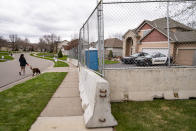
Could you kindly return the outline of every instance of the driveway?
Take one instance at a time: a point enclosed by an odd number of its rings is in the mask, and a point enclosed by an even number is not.
[[[122,63],[118,63],[116,64],[105,64],[105,68],[107,69],[108,68],[125,68],[136,67],[136,65],[134,64],[126,64]]]
[[[164,67],[168,67],[164,65],[160,65],[146,66],[137,66],[134,64],[130,64],[118,63],[116,64],[105,64],[105,67],[103,68],[108,69],[115,69],[113,68],[118,69],[126,69],[135,67],[140,68],[155,68]],[[178,65],[173,64],[173,65],[171,63],[171,67],[172,66],[180,66]]]
[[[11,61],[4,62],[0,62],[0,88],[11,83],[15,82],[31,75],[32,75],[32,71],[30,70],[29,66],[26,66],[26,74],[25,76],[21,76],[19,75],[20,67],[18,59],[19,59],[20,54],[14,54],[15,59]],[[41,71],[41,72],[46,69],[53,64],[53,62],[46,60],[30,56],[29,54],[24,54],[25,57],[28,64],[29,63],[34,69],[34,67],[38,67]]]

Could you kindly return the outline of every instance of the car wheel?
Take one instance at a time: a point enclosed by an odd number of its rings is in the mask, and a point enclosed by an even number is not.
[[[140,62],[140,66],[144,66],[144,62]]]
[[[168,65],[168,58],[165,64],[167,67]]]
[[[132,60],[130,60],[130,64],[133,64],[135,62]]]
[[[143,63],[143,66],[147,66],[148,64],[145,60]]]
[[[152,61],[150,60],[148,60],[147,63],[148,66],[152,66]]]
[[[173,64],[173,60],[174,59],[170,58],[170,65]],[[168,58],[165,64],[167,67],[168,63]]]
[[[136,64],[135,62],[136,66],[140,66],[140,62],[136,62]]]

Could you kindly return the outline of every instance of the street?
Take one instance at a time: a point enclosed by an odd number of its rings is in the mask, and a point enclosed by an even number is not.
[[[32,75],[32,72],[29,66],[26,66],[26,72],[25,76],[22,75],[21,77],[19,74],[20,70],[20,66],[19,61],[20,54],[14,54],[14,60],[5,62],[0,62],[0,88],[13,82],[15,82],[28,76]],[[53,62],[46,60],[30,56],[30,55],[26,53],[24,55],[28,64],[32,66],[34,68],[38,68],[42,71],[52,65]]]

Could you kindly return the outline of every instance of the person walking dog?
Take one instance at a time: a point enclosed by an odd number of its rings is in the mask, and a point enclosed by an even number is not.
[[[19,72],[19,75],[22,75],[22,71],[24,76],[25,74],[25,69],[26,65],[30,65],[26,62],[25,56],[24,58],[24,54],[21,54],[19,59],[21,70],[21,72]]]

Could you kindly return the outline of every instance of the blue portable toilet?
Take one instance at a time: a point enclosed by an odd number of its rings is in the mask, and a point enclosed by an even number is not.
[[[89,48],[89,50],[85,50],[85,62],[88,68],[92,69],[93,70],[98,71],[98,52],[96,48]]]

